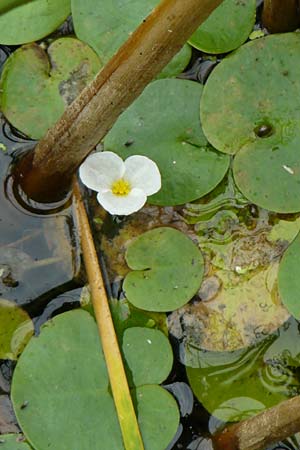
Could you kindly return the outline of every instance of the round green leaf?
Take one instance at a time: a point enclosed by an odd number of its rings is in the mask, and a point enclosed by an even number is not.
[[[299,155],[300,139],[298,136],[287,144],[281,143],[277,143],[276,137],[256,142],[245,145],[237,154],[234,159],[233,170],[235,181],[238,187],[245,196],[252,202],[268,210],[283,213],[291,213],[300,211],[300,162]]]
[[[161,331],[142,327],[135,327],[126,329],[123,335],[122,350],[129,370],[127,370],[128,378],[134,386],[139,386],[143,384],[160,384],[167,378],[172,368],[173,360],[173,355],[171,346],[168,339]]]
[[[273,406],[281,401],[299,394],[300,388],[298,373],[300,365],[300,344],[298,323],[292,318],[275,333],[256,346],[233,352],[215,352],[199,351],[200,368],[186,368],[190,384],[196,396],[206,409],[216,417],[226,422],[239,421],[256,414],[262,410]]]
[[[47,130],[57,121],[64,111],[65,107],[71,103],[81,91],[93,78],[101,66],[100,62],[96,54],[85,44],[74,38],[62,38],[53,42],[48,49],[48,56],[38,44],[28,44],[16,50],[6,61],[2,75],[0,85],[2,93],[0,100],[2,111],[8,120],[18,129],[30,137],[36,139],[43,137]]]
[[[196,31],[188,41],[194,47],[204,52],[216,54],[228,52],[239,47],[248,37],[251,32],[255,22],[256,4],[256,0],[244,0],[240,1],[232,0],[224,0],[221,4]]]
[[[201,102],[201,114],[203,129],[208,139],[217,149],[226,153],[237,154],[234,163],[234,175],[237,185],[249,200],[264,208],[281,213],[295,212],[300,210],[300,182],[298,148],[299,148],[300,112],[298,101],[300,82],[297,69],[300,46],[300,37],[298,33],[288,33],[286,34],[269,36],[250,42],[222,61],[213,73],[205,87]]]
[[[116,450],[123,450],[121,435],[109,384],[108,376],[95,321],[89,313],[81,310],[74,310],[57,316],[43,326],[40,335],[31,339],[21,356],[15,370],[12,385],[12,401],[18,421],[27,439],[34,448],[39,450],[52,449],[68,450],[72,449],[89,450],[95,447],[96,443],[101,443],[101,448],[112,448]],[[165,450],[165,442],[161,443],[161,435],[157,432],[160,428],[165,429],[167,436],[173,436],[178,426],[178,412],[169,410],[176,406],[169,397],[162,402],[161,395],[152,392],[152,402],[150,403],[147,396],[138,395],[143,389],[134,393],[133,397],[137,399],[138,418],[141,424],[142,434],[145,430],[145,447],[149,450]],[[157,420],[156,411],[157,404],[161,410],[161,415]],[[74,427],[81,432],[74,432]]]
[[[67,17],[70,13],[71,7],[70,0],[32,0],[9,10],[0,15],[0,44],[15,45],[32,42],[40,39],[46,36],[55,30]]]
[[[0,436],[0,444],[1,450],[30,450],[30,449],[29,445],[21,440],[22,439],[22,435],[18,434],[5,434]]]
[[[32,321],[26,312],[21,308],[17,306],[11,301],[0,299],[0,359],[16,359],[21,352],[31,336],[32,336],[34,329]]]
[[[147,385],[136,388],[135,394],[137,401],[137,407],[138,419],[145,446],[145,450],[165,450],[176,433],[179,422],[179,413],[177,404],[174,398],[171,394],[161,387],[156,385]]]
[[[126,275],[123,287],[129,301],[137,307],[152,311],[168,311],[175,310],[189,301],[200,287],[203,274],[203,257],[197,246],[187,237],[182,233],[172,228],[164,227],[151,230],[138,237],[128,248],[126,254],[126,260],[129,266],[133,271]]]
[[[131,155],[138,154],[145,155],[156,162],[162,175],[162,189],[156,194],[149,198],[149,203],[163,205],[175,205],[194,200],[201,197],[210,191],[222,180],[229,166],[229,158],[214,150],[207,142],[202,132],[199,120],[199,104],[202,88],[200,84],[191,81],[175,79],[157,80],[148,86],[142,94],[120,117],[104,141],[105,149],[113,151],[125,158]]]
[[[101,2],[97,0],[72,0],[72,13],[76,35],[83,41],[89,44],[97,53],[103,62],[107,62],[116,52],[119,48],[159,2],[158,0],[105,0]],[[191,46],[185,45],[164,69],[160,75],[162,77],[174,76],[180,73],[187,65],[191,57]]]
[[[270,148],[281,143],[286,149],[299,133],[300,112],[298,100],[300,85],[298,69],[300,46],[300,33],[287,33],[268,36],[249,42],[223,60],[214,70],[205,85],[201,101],[201,118],[204,133],[211,144],[222,152],[233,154],[237,153],[243,145],[264,140],[267,146],[270,140]],[[265,169],[268,174],[269,164]]]
[[[300,262],[300,235],[299,233],[293,242],[288,248],[284,254],[279,267],[279,275],[278,282],[279,290],[282,300],[282,301],[288,310],[296,319],[300,319],[300,267],[299,260]]]

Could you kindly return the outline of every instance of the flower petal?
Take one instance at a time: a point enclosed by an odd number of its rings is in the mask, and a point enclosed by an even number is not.
[[[100,191],[102,189],[110,189],[112,184],[115,180],[123,177],[125,170],[125,166],[123,160],[119,156],[112,152],[98,152],[88,156],[79,168],[79,175],[82,182],[89,188],[96,191]]]
[[[124,176],[130,183],[133,188],[137,188],[141,189],[145,192],[147,196],[156,193],[161,187],[161,176],[158,167],[155,162],[148,158],[144,156],[139,155],[135,155],[127,158],[124,163],[125,165],[125,172]]]
[[[125,196],[118,196],[113,194],[112,191],[102,191],[97,194],[97,199],[101,206],[111,214],[116,215],[129,215],[137,211],[142,208],[146,201],[147,197],[144,191],[136,188],[131,190],[129,194]]]

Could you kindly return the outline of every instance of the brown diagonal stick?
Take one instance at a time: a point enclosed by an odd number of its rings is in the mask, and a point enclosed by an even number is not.
[[[114,327],[101,271],[99,264],[87,215],[81,196],[78,184],[75,180],[73,185],[74,199],[74,206],[81,243],[85,266],[91,291],[92,302],[107,368],[112,392],[122,434],[125,450],[144,450],[143,443],[132,402],[125,372]]]
[[[92,82],[67,109],[59,121],[53,126],[39,143],[31,157],[19,164],[16,177],[19,173],[19,180],[23,189],[32,199],[43,202],[53,201],[59,198],[60,190],[68,188],[72,175],[78,166],[110,129],[122,111],[127,108],[146,86],[162,69],[180,49],[196,29],[223,0],[163,0],[143,22]]]
[[[221,433],[214,437],[214,450],[263,450],[268,446],[278,442],[300,431],[300,396],[295,397],[282,402],[276,406],[265,411],[251,418],[226,428]]]

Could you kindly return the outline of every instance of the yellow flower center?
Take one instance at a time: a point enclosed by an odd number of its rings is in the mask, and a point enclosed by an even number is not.
[[[131,190],[131,187],[129,182],[123,179],[119,179],[113,183],[111,188],[113,194],[119,196],[123,196],[128,195]]]

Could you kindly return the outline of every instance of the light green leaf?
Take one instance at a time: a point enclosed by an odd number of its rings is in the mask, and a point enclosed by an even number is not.
[[[22,435],[20,434],[4,434],[0,436],[1,446],[1,450],[30,450],[30,448],[28,444],[24,442],[22,442]]]
[[[8,120],[18,129],[30,137],[36,139],[43,137],[47,130],[57,121],[64,111],[65,107],[71,103],[81,91],[93,78],[100,68],[101,64],[96,54],[85,44],[74,38],[59,38],[48,47],[48,55],[38,44],[29,44],[18,49],[9,57],[5,64],[0,83],[0,87],[3,91],[1,98],[1,105],[2,111]]]
[[[71,9],[70,0],[5,0],[1,0],[0,13],[0,44],[15,45],[32,42],[40,39],[48,35],[56,29],[67,17],[70,13]]]
[[[256,0],[243,0],[239,1],[233,0],[224,0],[220,5],[196,31],[188,41],[194,47],[204,52],[216,54],[225,53],[237,48],[247,39],[252,29],[255,22],[256,8]]]

